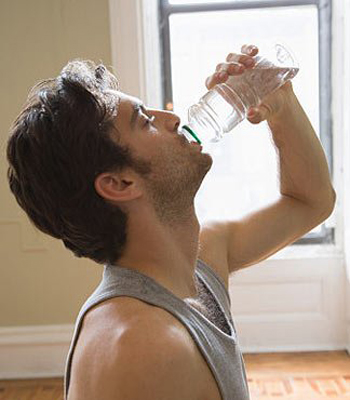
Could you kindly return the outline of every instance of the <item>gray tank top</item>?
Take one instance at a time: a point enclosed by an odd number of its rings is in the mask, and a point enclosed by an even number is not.
[[[235,328],[230,311],[230,301],[229,294],[220,276],[201,260],[197,260],[195,271],[195,276],[199,286],[199,298],[205,302],[211,309],[210,314],[216,317],[216,322],[212,323],[213,317],[206,316],[151,278],[133,269],[111,265],[105,265],[102,280],[96,289],[86,301],[79,312],[75,325],[73,336],[67,358],[64,382],[64,389],[65,399],[67,399],[69,386],[72,361],[73,355],[84,317],[87,311],[97,304],[114,297],[121,296],[133,297],[166,310],[179,320],[185,327],[197,345],[211,370],[218,385],[223,400],[250,400],[249,393],[243,358],[240,350]]]

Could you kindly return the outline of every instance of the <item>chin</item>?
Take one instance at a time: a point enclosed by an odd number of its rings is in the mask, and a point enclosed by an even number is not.
[[[200,175],[199,179],[198,180],[198,190],[202,183],[202,182],[207,174],[211,168],[213,163],[213,159],[212,158],[209,154],[206,153],[201,155],[204,156],[201,158],[199,175]]]
[[[211,168],[213,163],[213,159],[211,155],[208,153],[202,153],[203,156],[205,160],[207,168],[206,172],[208,172]]]

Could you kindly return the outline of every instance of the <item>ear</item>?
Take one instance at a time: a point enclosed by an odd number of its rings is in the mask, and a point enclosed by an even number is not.
[[[129,172],[107,172],[101,174],[97,176],[94,183],[95,189],[100,196],[107,200],[118,202],[124,202],[136,199],[142,196],[142,191],[139,186],[139,182],[136,175]]]

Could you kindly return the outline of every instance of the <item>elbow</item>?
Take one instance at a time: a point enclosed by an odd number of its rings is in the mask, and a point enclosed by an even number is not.
[[[333,208],[336,202],[337,196],[335,189],[332,187],[332,192],[333,204]]]
[[[335,207],[336,203],[337,196],[336,192],[333,187],[332,187],[328,200],[323,204],[325,204],[323,208],[323,215],[324,219],[328,218],[332,213]]]
[[[334,209],[336,204],[337,196],[335,189],[332,186],[331,195],[331,202],[330,200],[331,213]]]

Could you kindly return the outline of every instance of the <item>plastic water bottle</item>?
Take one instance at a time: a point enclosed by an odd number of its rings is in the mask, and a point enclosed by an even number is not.
[[[291,51],[287,50],[286,46],[279,44],[276,44],[262,49],[263,56],[258,55],[254,56],[255,62],[253,69],[246,69],[242,74],[234,76],[230,76],[225,83],[215,85],[213,89],[209,90],[198,102],[190,107],[188,113],[188,124],[182,126],[180,133],[184,135],[189,141],[196,141],[200,144],[205,144],[214,143],[220,141],[225,133],[229,132],[241,122],[245,119],[249,108],[256,106],[260,103],[265,96],[281,87],[286,81],[294,78],[299,71],[299,67],[297,62]]]

